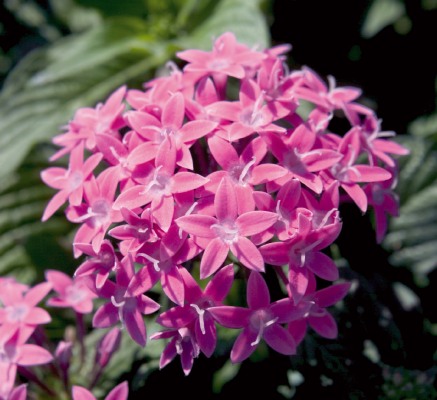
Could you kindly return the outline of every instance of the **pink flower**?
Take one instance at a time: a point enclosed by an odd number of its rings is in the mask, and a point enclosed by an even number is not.
[[[185,268],[180,270],[183,277],[185,285],[185,297],[186,305],[175,307],[163,313],[157,318],[156,322],[168,328],[182,328],[188,326],[194,321],[194,329],[198,345],[204,354],[209,358],[215,349],[217,336],[214,320],[208,310],[212,307],[221,306],[232,285],[234,273],[233,270],[233,264],[229,264],[221,269],[210,281],[203,292],[197,283]]]
[[[171,362],[178,353],[181,358],[181,362],[183,370],[186,376],[190,374],[193,364],[193,360],[198,357],[200,348],[197,343],[193,332],[187,327],[182,328],[178,329],[167,330],[155,333],[149,338],[152,340],[169,338],[173,338],[166,346],[161,356],[159,365],[160,369],[164,368],[167,364]]]
[[[333,305],[345,297],[350,289],[351,283],[347,282],[333,285],[321,290],[316,291],[316,281],[313,274],[310,275],[308,287],[302,301],[312,302],[313,304],[307,314],[300,318],[290,322],[287,331],[292,335],[295,340],[297,345],[302,341],[305,335],[307,327],[307,323],[318,333],[322,336],[329,339],[335,339],[338,334],[338,330],[337,325],[333,317],[327,312],[325,308]]]
[[[99,308],[94,315],[93,320],[93,327],[100,328],[105,328],[113,325],[119,321],[125,326],[129,334],[140,346],[145,347],[147,336],[142,314],[146,315],[154,312],[160,308],[159,304],[144,295],[132,296],[127,293],[126,290],[135,273],[132,258],[129,254],[121,262],[121,268],[118,269],[116,275],[116,283],[107,280],[101,289],[95,289],[95,293],[101,297],[110,299],[111,300]]]
[[[202,258],[200,268],[200,279],[206,278],[218,270],[226,258],[230,249],[240,262],[250,269],[264,271],[264,263],[259,250],[245,237],[256,234],[270,227],[278,219],[278,215],[263,211],[256,211],[248,212],[237,217],[237,201],[234,189],[228,179],[223,178],[217,190],[214,202],[217,219],[206,215],[192,215],[181,217],[175,221],[179,227],[193,236],[208,239],[199,241],[199,245],[205,248],[205,252]]]
[[[24,384],[12,389],[13,383],[10,385],[7,383],[0,383],[0,400],[26,400],[27,394],[27,386]],[[7,386],[11,386],[11,390],[7,390]]]
[[[47,281],[51,283],[55,291],[59,293],[59,296],[51,298],[47,301],[47,305],[58,307],[72,307],[77,312],[81,314],[86,314],[91,312],[93,308],[93,305],[91,300],[97,297],[94,293],[89,290],[85,281],[87,277],[78,277],[73,280],[67,275],[59,271],[53,270],[46,270],[45,274]]]
[[[23,298],[21,291],[14,292],[10,291],[8,295],[2,297],[2,301],[5,307],[0,309],[0,325],[9,326],[11,330],[21,325],[33,326],[50,322],[51,318],[47,311],[41,308],[35,306],[48,294],[52,287],[51,283],[46,282],[35,286],[28,291]]]
[[[219,324],[229,328],[235,329],[244,328],[238,337],[231,352],[231,359],[232,363],[241,362],[250,356],[255,350],[261,339],[264,338],[268,345],[280,353],[288,355],[295,354],[296,348],[295,342],[291,335],[280,325],[301,317],[306,314],[313,303],[307,302],[302,302],[295,307],[290,299],[284,299],[270,304],[270,297],[268,288],[262,276],[257,271],[252,271],[248,281],[247,292],[247,301],[250,309],[228,306],[214,307],[208,310]]]
[[[128,382],[124,381],[113,389],[105,398],[105,400],[127,400],[128,394]],[[72,394],[73,400],[96,400],[96,398],[92,395],[90,391],[82,387],[77,386],[73,386],[72,390]]]
[[[97,349],[96,358],[101,367],[105,367],[108,363],[112,355],[119,349],[121,342],[121,336],[122,338],[121,330],[117,327],[115,327],[104,336],[99,343]]]

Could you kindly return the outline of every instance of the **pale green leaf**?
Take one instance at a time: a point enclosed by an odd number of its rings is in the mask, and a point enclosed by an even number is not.
[[[369,38],[374,36],[385,27],[397,21],[405,12],[405,6],[400,0],[374,0],[367,14],[361,30],[362,37]]]

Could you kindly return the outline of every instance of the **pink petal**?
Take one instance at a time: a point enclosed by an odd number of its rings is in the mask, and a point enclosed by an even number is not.
[[[127,296],[132,297],[137,296],[147,291],[152,288],[161,277],[161,273],[155,270],[155,268],[151,265],[146,265],[137,272],[130,282],[127,288],[126,293]]]
[[[82,387],[77,386],[73,386],[72,391],[73,400],[96,400],[96,398],[86,389]]]
[[[204,254],[201,260],[200,269],[200,279],[204,279],[208,277],[218,270],[221,266],[225,260],[229,252],[229,246],[225,244],[221,238],[214,238],[210,243],[206,249]]]
[[[141,346],[145,348],[147,338],[145,324],[142,315],[138,309],[130,310],[123,306],[123,313],[124,323],[126,327],[127,331],[133,340]]]
[[[237,219],[235,225],[238,227],[240,236],[251,236],[255,234],[259,233],[267,229],[275,223],[278,219],[278,214],[266,211],[251,211],[253,212],[248,212],[242,215]]]
[[[360,209],[362,212],[366,212],[367,208],[367,197],[364,192],[358,184],[343,184],[341,185],[347,193],[354,201]]]
[[[11,393],[10,392],[9,400],[26,400],[27,394],[27,386],[24,384],[13,389]]]
[[[308,322],[313,329],[319,334],[324,337],[329,339],[333,339],[337,338],[338,334],[338,328],[336,323],[333,317],[327,312],[325,316],[319,317],[312,316],[311,313],[308,317]]]
[[[236,363],[241,362],[248,358],[255,350],[258,345],[252,345],[252,343],[256,342],[258,332],[250,327],[246,327],[238,336],[231,351],[231,362],[235,364]]]
[[[162,167],[159,172],[167,175],[168,176],[172,176],[174,173],[176,162],[176,147],[175,140],[173,135],[169,135],[161,144],[158,150],[155,160],[155,168]]]
[[[338,270],[333,260],[328,256],[320,252],[316,251],[311,251],[306,253],[305,258],[305,266],[311,270],[314,274],[325,280],[333,281],[339,278]]]
[[[250,323],[251,310],[245,308],[226,306],[222,306],[218,307],[213,307],[208,309],[208,311],[219,324],[225,327],[233,329],[238,329],[242,328],[246,326]]]
[[[140,295],[137,299],[137,307],[140,312],[145,315],[147,315],[153,313],[161,308],[160,304],[159,304],[145,295]]]
[[[278,318],[277,323],[280,324],[287,323],[294,320],[301,318],[310,310],[314,303],[309,301],[301,301],[295,306],[293,303],[292,299],[282,299],[275,302],[270,305],[269,310]]]
[[[244,186],[237,184],[234,188],[237,201],[238,212],[239,216],[245,213],[255,211],[255,203],[252,194],[254,189],[249,185],[244,185]]]
[[[270,296],[268,288],[266,282],[258,272],[252,271],[248,280],[247,289],[247,299],[248,305],[250,309],[255,310],[259,309],[266,308],[270,305]]]
[[[289,284],[292,295],[293,300],[295,305],[297,305],[305,294],[308,284],[308,272],[307,268],[303,267],[293,267],[290,263],[289,274]]]
[[[237,241],[231,244],[230,249],[235,257],[246,267],[255,271],[264,272],[264,262],[263,258],[261,254],[255,245],[246,238],[240,236]]]
[[[65,291],[67,287],[72,286],[73,283],[70,277],[64,273],[54,270],[46,270],[45,272],[45,276],[48,282],[49,281],[53,286],[53,290],[61,294],[65,294]]]
[[[70,194],[69,190],[63,189],[54,195],[54,197],[50,200],[45,209],[42,218],[42,222],[46,221],[49,218],[66,202]]]
[[[204,292],[206,296],[216,301],[221,302],[225,299],[231,288],[233,282],[234,274],[234,268],[233,264],[229,264],[216,273],[206,287]]]
[[[252,185],[257,185],[271,181],[285,176],[289,172],[284,168],[275,164],[263,164],[255,167],[252,172],[251,176],[248,182]]]
[[[216,214],[218,221],[220,222],[224,221],[231,222],[235,221],[237,218],[237,202],[235,192],[232,185],[227,178],[223,178],[220,183],[216,194],[214,202]]]
[[[210,228],[213,225],[217,223],[217,220],[211,216],[195,214],[178,218],[175,222],[182,230],[194,236],[198,236],[204,238],[217,238],[215,230]]]
[[[288,251],[288,247],[285,243],[279,242],[274,243],[270,243],[261,247],[259,250],[265,262],[268,264],[279,266],[285,265],[289,263]]]
[[[199,298],[203,297],[203,293],[201,289],[196,281],[192,276],[185,268],[181,267],[179,271],[184,281],[185,289],[185,301],[188,303],[193,303],[200,299]]]
[[[280,353],[286,355],[296,354],[296,345],[294,339],[288,331],[277,323],[276,323],[265,328],[263,333],[263,337],[266,342],[271,348]]]
[[[179,134],[183,142],[187,142],[199,139],[212,131],[218,126],[218,123],[216,122],[204,120],[198,120],[196,121],[192,121],[187,123],[179,130]]]
[[[160,369],[164,368],[167,364],[171,362],[177,354],[176,345],[175,346],[177,339],[175,336],[165,348],[162,354],[161,354],[159,366]]]
[[[185,112],[184,99],[183,94],[179,92],[172,95],[165,105],[162,114],[161,119],[163,127],[181,128],[183,121]]]
[[[110,301],[99,308],[94,315],[92,323],[94,328],[105,328],[113,325],[119,321],[118,308],[114,306]]]
[[[128,383],[129,382],[125,381],[115,387],[108,395],[105,399],[106,400],[127,400],[129,390],[128,387]]]
[[[29,366],[36,365],[45,364],[53,360],[52,355],[45,349],[39,346],[31,344],[25,344],[18,347],[18,352],[19,354],[16,360],[16,364],[23,366]]]
[[[290,323],[287,328],[287,330],[293,337],[295,341],[296,345],[298,345],[301,343],[305,336],[307,328],[307,322],[305,318],[301,318],[291,322]]]
[[[51,318],[49,313],[45,310],[37,307],[38,308],[33,308],[29,314],[27,315],[23,321],[27,324],[32,325],[36,325],[43,324],[51,322]]]
[[[129,166],[133,166],[147,162],[154,159],[156,156],[159,148],[159,144],[152,142],[147,142],[140,145],[131,151],[126,161]]]
[[[336,284],[328,287],[324,289],[318,291],[313,294],[312,297],[316,302],[319,307],[328,307],[333,305],[342,299],[348,294],[351,284],[350,282],[343,282],[345,283]]]
[[[195,189],[199,188],[210,181],[206,178],[205,178],[200,175],[188,172],[179,172],[171,178],[170,189],[172,193],[181,193],[189,191]]]
[[[155,321],[165,327],[172,328],[181,328],[188,325],[190,323],[199,316],[197,312],[190,304],[186,304],[182,307],[174,307],[167,311],[161,314]]]
[[[30,306],[34,306],[37,304],[49,293],[53,286],[51,282],[46,282],[39,284],[30,289],[25,295],[24,297],[24,301]]]
[[[208,145],[211,152],[214,158],[217,162],[224,170],[228,171],[233,167],[239,164],[239,158],[237,153],[233,146],[229,143],[222,139],[216,136],[212,136],[212,137],[208,139]]]
[[[174,209],[174,200],[173,195],[165,195],[160,198],[155,198],[152,200],[151,207],[153,211],[153,216],[156,221],[160,227],[164,232],[167,232],[171,225],[173,219]]]
[[[87,314],[92,312],[93,308],[93,304],[91,300],[90,299],[86,299],[78,303],[72,305],[73,309],[77,312],[83,314]]]
[[[363,182],[377,182],[387,180],[391,178],[392,176],[390,172],[382,168],[378,167],[373,167],[366,165],[357,165],[353,168],[357,169],[360,175],[356,181]]]
[[[200,348],[205,355],[208,359],[213,353],[216,345],[217,337],[216,329],[215,324],[213,317],[208,313],[210,312],[205,312],[204,317],[204,327],[205,333],[203,333],[200,324],[199,318],[196,320],[195,327],[196,340]]]
[[[173,267],[166,271],[163,271],[161,275],[161,283],[164,291],[167,296],[175,303],[183,307],[184,301],[184,285],[182,277],[177,267]]]
[[[191,371],[193,364],[193,357],[194,357],[192,345],[191,343],[184,341],[183,340],[181,344],[182,348],[181,360],[182,368],[183,370],[185,375],[188,376]]]

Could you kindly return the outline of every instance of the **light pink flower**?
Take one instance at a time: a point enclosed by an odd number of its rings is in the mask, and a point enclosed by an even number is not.
[[[128,382],[124,381],[113,389],[111,391],[105,398],[105,400],[127,400],[129,390],[128,389]],[[76,386],[72,386],[72,394],[73,400],[96,400],[92,393],[86,389],[82,387]]]

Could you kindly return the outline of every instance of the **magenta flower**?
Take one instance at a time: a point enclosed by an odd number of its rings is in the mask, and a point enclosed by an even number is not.
[[[190,374],[193,364],[194,358],[198,357],[200,349],[195,339],[194,334],[188,327],[182,327],[184,328],[161,331],[154,334],[150,337],[151,340],[173,338],[166,346],[161,356],[159,365],[160,369],[164,368],[167,364],[171,362],[178,353],[180,355],[181,359],[182,368],[186,376]]]
[[[261,253],[267,263],[278,266],[289,264],[289,278],[290,288],[295,304],[299,304],[307,288],[308,282],[308,269],[324,280],[332,281],[338,279],[338,270],[332,259],[319,251],[332,243],[338,236],[342,226],[339,222],[329,225],[317,230],[312,230],[312,225],[311,220],[301,213],[299,216],[299,227],[297,231],[288,242],[282,242],[270,243],[265,245],[260,248]]]
[[[82,252],[88,255],[92,256],[79,266],[74,275],[76,277],[90,275],[97,271],[96,284],[96,288],[101,288],[107,279],[111,271],[116,270],[119,265],[119,261],[111,243],[105,239],[102,244],[98,253],[94,252],[92,245],[84,243],[74,243],[74,247],[79,249]]]
[[[324,337],[330,339],[335,339],[338,335],[338,328],[334,319],[326,310],[325,308],[333,305],[345,297],[350,289],[351,283],[347,282],[333,285],[321,290],[316,291],[316,281],[313,274],[310,274],[308,287],[302,301],[312,302],[313,304],[307,314],[302,317],[291,322],[286,330],[292,335],[295,340],[297,345],[302,341],[305,335],[307,327],[307,323],[319,334]]]
[[[118,181],[111,172],[108,174],[101,174],[96,180],[93,176],[90,181],[86,182],[84,186],[86,200],[87,202],[77,207],[73,206],[69,206],[66,211],[67,218],[71,221],[77,223],[84,222],[77,232],[74,239],[74,243],[91,243],[95,254],[99,253],[106,231],[112,223],[122,221],[122,217],[120,212],[112,208],[114,201],[114,197]],[[80,256],[82,252],[78,247],[74,247],[74,254],[76,258]]]
[[[319,194],[322,192],[323,187],[322,182],[318,175],[313,173],[329,168],[341,159],[342,155],[333,150],[321,149],[313,149],[316,139],[316,134],[309,124],[306,123],[301,125],[292,132],[289,138],[281,138],[275,134],[270,132],[263,133],[262,137],[281,165],[289,171],[289,173],[273,182],[267,183],[267,191],[272,192],[276,191],[291,178],[297,179],[309,188]]]
[[[90,176],[96,167],[103,158],[101,154],[95,154],[88,158],[84,164],[83,159],[83,154],[84,146],[82,142],[72,150],[68,170],[63,168],[55,167],[49,168],[41,172],[41,179],[49,186],[60,190],[50,201],[47,205],[41,221],[45,221],[69,199],[70,205],[77,206],[81,205],[83,194],[83,184]]]
[[[252,196],[253,192],[253,186],[268,182],[282,177],[287,174],[287,170],[275,164],[264,163],[260,165],[260,163],[267,153],[267,147],[264,141],[259,137],[252,140],[245,148],[240,157],[232,145],[216,136],[213,136],[208,141],[209,148],[214,158],[223,169],[223,171],[216,171],[208,176],[209,182],[195,192],[199,196],[215,195],[218,185],[225,176],[233,185],[237,199],[238,215],[255,210],[255,203]]]
[[[121,342],[121,336],[122,338],[121,330],[117,327],[115,327],[104,336],[99,343],[97,349],[96,358],[101,367],[105,367],[108,363],[112,355],[119,349]]]
[[[135,273],[131,254],[121,260],[121,267],[117,270],[116,277],[116,283],[107,280],[101,289],[95,289],[95,293],[100,297],[112,300],[99,308],[94,315],[93,320],[93,327],[100,328],[105,328],[113,325],[119,321],[125,326],[131,338],[143,347],[146,345],[147,336],[142,314],[146,315],[154,312],[160,308],[159,304],[144,295],[132,296],[128,294],[126,290]],[[150,289],[153,285],[146,289]]]
[[[171,224],[174,212],[174,201],[173,194],[189,191],[197,188],[205,184],[208,180],[197,174],[186,172],[179,172],[174,175],[176,158],[176,149],[174,137],[171,134],[161,145],[155,160],[155,169],[149,163],[138,166],[133,173],[133,179],[140,184],[133,187],[121,193],[114,204],[114,208],[118,210],[122,207],[133,209],[151,202],[151,210],[155,219],[160,227],[166,232]]]
[[[128,382],[124,381],[113,389],[105,398],[105,400],[127,400],[129,390],[128,387]],[[73,400],[96,400],[92,393],[86,389],[82,387],[77,386],[73,386],[72,390],[72,394]]]
[[[353,165],[360,152],[360,139],[356,128],[352,128],[341,141],[338,150],[343,156],[340,161],[331,166],[329,170],[322,171],[320,175],[329,186],[336,179],[363,212],[367,211],[367,198],[362,188],[356,182],[375,182],[384,181],[391,178],[391,173],[382,168],[376,166],[362,165]]]
[[[93,305],[91,300],[97,297],[94,293],[90,291],[85,281],[87,277],[78,277],[73,280],[67,275],[59,271],[53,270],[46,270],[45,274],[47,281],[51,283],[55,291],[59,293],[58,297],[50,298],[47,302],[48,305],[56,307],[72,307],[77,312],[81,314],[86,314],[91,312],[93,308]]]
[[[212,307],[221,306],[232,285],[234,273],[233,268],[233,264],[229,264],[221,269],[210,281],[203,292],[197,283],[189,273],[183,267],[180,271],[185,283],[185,297],[186,305],[175,307],[163,313],[157,318],[156,322],[168,328],[180,328],[188,326],[194,321],[194,330],[198,345],[204,354],[209,358],[215,349],[217,337],[214,319],[208,311]]]
[[[290,334],[280,325],[299,318],[306,314],[311,307],[312,303],[308,302],[301,302],[295,307],[290,299],[283,299],[270,304],[270,297],[268,287],[261,275],[257,271],[252,271],[248,281],[247,290],[247,301],[250,309],[228,306],[214,307],[208,310],[210,313],[219,324],[229,328],[235,329],[244,328],[235,342],[231,352],[231,359],[232,363],[241,362],[250,356],[255,350],[261,339],[263,337],[267,344],[279,353],[288,355],[295,354],[296,350],[296,345],[294,340]]]
[[[217,190],[214,203],[217,219],[206,215],[192,215],[181,217],[175,221],[179,227],[193,236],[208,239],[198,244],[205,248],[205,252],[202,258],[200,268],[200,278],[204,279],[211,275],[220,268],[230,250],[240,262],[248,268],[259,271],[264,271],[264,262],[258,249],[245,237],[259,233],[274,224],[278,218],[278,214],[262,211],[256,211],[248,212],[237,217],[237,199],[231,183],[224,177]]]
[[[70,364],[70,360],[72,356],[72,349],[73,343],[71,342],[60,341],[56,349],[55,354],[56,358],[58,361],[60,367],[63,372],[66,373],[68,369]]]

